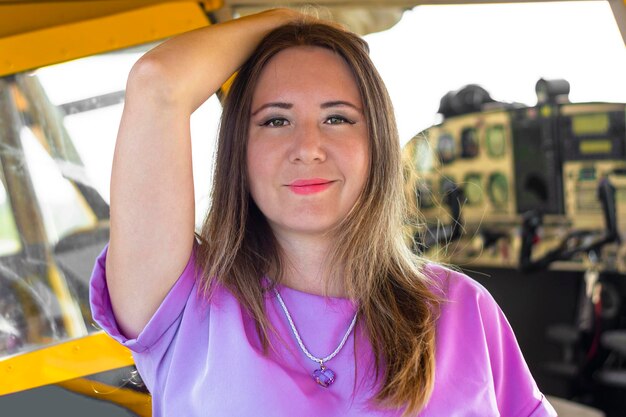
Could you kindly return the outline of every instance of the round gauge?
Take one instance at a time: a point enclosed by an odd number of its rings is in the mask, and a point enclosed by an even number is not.
[[[466,198],[469,205],[476,205],[482,203],[483,198],[482,179],[481,174],[476,173],[466,174],[464,181],[464,193]]]
[[[457,188],[457,186],[456,182],[454,178],[450,176],[442,176],[440,180],[439,188],[440,190],[440,195],[445,196],[449,194]]]
[[[445,164],[452,162],[455,158],[456,149],[455,148],[454,138],[449,134],[443,134],[438,138],[437,148],[437,152],[442,163]]]
[[[488,154],[492,157],[502,157],[505,153],[506,147],[506,143],[504,127],[505,126],[499,125],[488,128],[486,132],[486,140],[487,150]]]
[[[416,189],[417,197],[418,207],[422,209],[426,209],[434,207],[434,202],[432,192],[432,182],[429,180],[425,180],[419,182]]]
[[[477,132],[475,128],[467,128],[462,131],[461,136],[461,158],[474,158],[478,156],[479,150],[479,145],[478,136]]]
[[[488,193],[492,203],[497,208],[505,208],[508,202],[508,197],[509,191],[507,178],[504,174],[500,173],[495,173],[490,176],[488,184]]]
[[[428,140],[424,137],[420,137],[415,139],[415,165],[417,172],[422,173],[431,171],[433,167],[434,158],[433,151]]]

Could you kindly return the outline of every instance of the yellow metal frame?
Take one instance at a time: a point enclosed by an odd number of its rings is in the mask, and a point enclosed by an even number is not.
[[[102,17],[0,38],[0,77],[40,67],[91,55],[151,42],[204,26],[209,23],[203,11],[198,3],[189,1],[164,3]]]
[[[132,365],[134,361],[129,350],[102,332],[99,332],[88,336],[0,360],[0,396],[17,392],[41,386],[58,383],[97,373]]]
[[[108,401],[123,407],[129,410],[138,416],[143,417],[152,417],[152,409],[151,398],[149,394],[138,392],[125,387],[112,386],[96,381],[85,378],[79,378],[59,383],[57,385],[73,392],[99,400]]]
[[[76,22],[62,23],[56,26],[37,29],[0,38],[0,77],[83,57],[151,42],[201,27],[206,26],[209,22],[199,3],[191,1],[174,1],[148,5],[137,9],[119,12]],[[130,351],[103,333],[99,333],[42,348],[34,351],[0,359],[0,396],[51,384],[68,384],[78,378],[134,364]],[[211,7],[215,9],[220,1],[211,2]]]

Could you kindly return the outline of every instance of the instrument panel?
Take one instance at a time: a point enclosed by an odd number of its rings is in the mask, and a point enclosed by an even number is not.
[[[545,103],[534,107],[503,108],[450,117],[415,136],[405,147],[404,154],[411,176],[406,186],[417,198],[417,207],[434,244],[427,256],[461,265],[478,265],[517,268],[520,248],[520,230],[523,216],[532,210],[542,214],[543,224],[534,254],[538,257],[558,247],[569,234],[578,231],[595,231],[600,235],[606,226],[598,192],[599,180],[607,177],[615,191],[615,208],[622,241],[626,240],[626,104],[594,103],[571,104]],[[610,267],[626,274],[626,244],[610,244],[605,249],[615,261]],[[457,238],[436,240],[433,236],[452,236],[443,230],[458,221],[463,233]],[[576,258],[570,261],[556,263],[557,268],[584,269],[584,259]],[[456,218],[451,198],[457,199],[460,205],[460,219]]]
[[[444,124],[432,127],[414,137],[407,145],[404,151],[417,178],[414,186],[418,190],[420,208],[426,215],[442,218],[450,217],[444,205],[444,196],[459,187],[463,193],[462,205],[464,218],[467,223],[482,223],[486,216],[498,218],[503,221],[511,221],[515,216],[515,197],[511,192],[514,186],[513,179],[513,161],[511,151],[511,135],[509,114],[505,111],[493,111],[493,112],[460,116],[447,120]]]

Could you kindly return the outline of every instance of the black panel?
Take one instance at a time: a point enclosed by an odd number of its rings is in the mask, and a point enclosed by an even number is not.
[[[510,269],[486,268],[475,267],[465,272],[486,287],[501,307],[514,331],[518,342],[535,380],[544,394],[571,399],[588,404],[604,411],[607,417],[623,417],[626,404],[626,389],[613,387],[596,382],[582,393],[572,389],[574,381],[553,374],[548,370],[547,363],[555,361],[561,361],[563,357],[562,345],[549,340],[546,333],[548,329],[556,325],[576,325],[578,316],[579,301],[584,285],[583,273],[571,271],[545,271],[529,274]],[[621,312],[612,322],[612,326],[602,325],[603,331],[608,331],[615,327],[623,329],[626,325],[626,275],[604,273],[601,278],[606,285],[611,285],[619,293],[622,300]],[[618,359],[613,356],[605,363],[599,365],[610,369],[611,359]]]
[[[515,270],[507,269],[483,268],[465,272],[486,287],[496,300],[510,322],[522,351],[532,373],[540,388],[544,393],[563,397],[567,396],[567,382],[555,378],[544,371],[543,364],[556,360],[561,356],[560,347],[549,342],[546,336],[546,331],[549,326],[561,323],[574,323],[580,286],[583,278],[580,272],[542,272],[530,274],[523,274]]]
[[[564,210],[561,171],[557,130],[556,108],[551,108],[551,117],[539,117],[539,109],[530,108],[512,111],[512,124],[515,172],[515,192],[517,203],[517,213],[521,214],[531,210],[537,210],[544,214],[563,214]]]

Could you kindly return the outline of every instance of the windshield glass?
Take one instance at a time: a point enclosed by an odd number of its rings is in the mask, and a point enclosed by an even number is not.
[[[129,71],[136,60],[155,44],[150,44],[115,52],[93,56],[6,77],[0,80],[0,358],[73,338],[81,337],[98,330],[93,323],[88,302],[88,284],[95,259],[108,241],[109,225],[109,182],[116,136],[124,104],[124,90]],[[201,224],[209,202],[214,143],[221,106],[214,95],[191,117],[197,224]]]
[[[441,120],[437,113],[441,98],[448,92],[470,84],[477,84],[486,89],[494,100],[534,106],[536,102],[535,84],[540,79],[566,79],[572,87],[568,98],[573,102],[626,102],[626,84],[623,76],[626,72],[626,49],[609,2],[587,1],[501,4],[448,5],[424,5],[405,12],[400,22],[389,30],[365,36],[370,46],[371,56],[386,84],[393,102],[402,145],[418,133]]]

